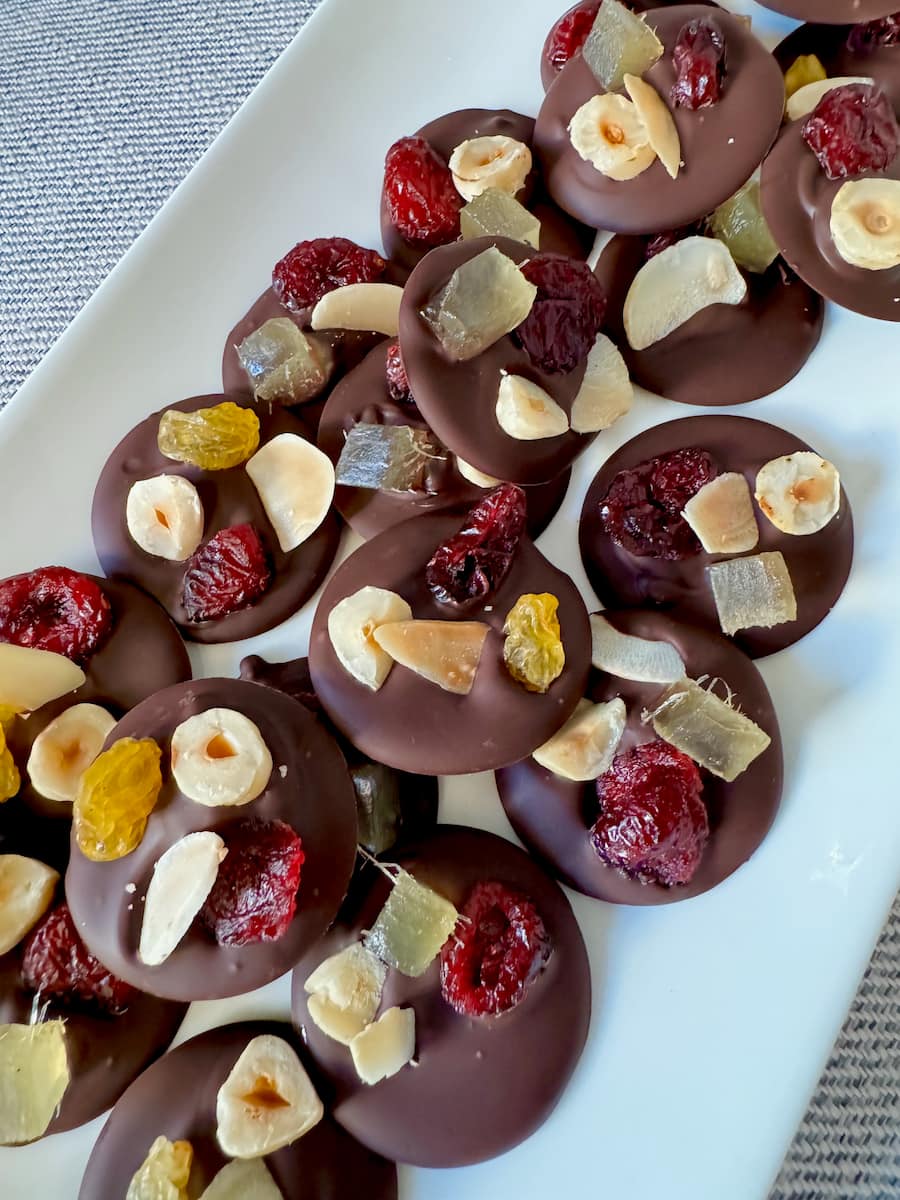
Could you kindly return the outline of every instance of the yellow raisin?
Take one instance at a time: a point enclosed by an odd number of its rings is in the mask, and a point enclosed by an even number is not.
[[[16,796],[20,788],[21,778],[10,750],[7,745],[4,723],[0,723],[0,802],[4,802]]]
[[[18,711],[10,705],[0,704],[0,728],[4,733],[9,734],[18,715]]]
[[[811,83],[827,79],[827,73],[820,59],[814,54],[798,56],[785,73],[785,92],[788,99],[801,88]]]
[[[73,818],[77,844],[85,856],[93,861],[112,861],[130,853],[141,843],[149,816],[156,804],[162,787],[160,746],[152,739],[122,738],[99,755],[82,775],[73,810]]]
[[[161,1135],[153,1142],[143,1163],[132,1179],[126,1195],[126,1200],[187,1200],[187,1188],[193,1157],[193,1148],[188,1141],[171,1142]]]
[[[551,594],[522,594],[508,614],[504,626],[506,637],[504,645],[504,660],[510,674],[529,691],[544,693],[563,670],[565,663],[565,654],[560,634],[560,625],[557,617],[558,599]]]
[[[211,471],[223,470],[239,466],[253,455],[259,446],[259,419],[253,411],[230,402],[191,412],[168,410],[161,416],[158,432],[158,446],[161,453],[167,457]]]

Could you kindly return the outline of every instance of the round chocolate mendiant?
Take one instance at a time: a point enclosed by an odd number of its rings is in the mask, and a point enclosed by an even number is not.
[[[194,412],[228,400],[256,412],[260,420],[260,446],[281,434],[290,433],[309,440],[308,428],[283,407],[265,408],[242,396],[207,395],[187,399],[154,413],[132,429],[114,449],[102,471],[93,497],[92,530],[97,554],[107,575],[124,577],[150,593],[162,604],[187,639],[203,643],[223,643],[254,636],[282,623],[300,609],[319,587],[337,553],[341,526],[332,510],[307,540],[289,554],[282,551],[258,493],[243,464],[231,469],[211,472],[167,458],[159,451],[157,437],[160,418],[165,411]],[[204,542],[223,529],[248,522],[253,524],[265,544],[273,574],[268,589],[256,603],[223,617],[198,623],[190,622],[182,601],[184,578],[187,565],[147,554],[131,539],[126,522],[126,502],[131,487],[136,481],[163,474],[178,474],[195,484],[205,511]]]
[[[119,977],[154,994],[182,1000],[217,999],[249,991],[285,974],[331,922],[344,896],[355,863],[357,827],[354,791],[341,751],[319,723],[292,700],[269,689],[237,680],[205,679],[167,689],[138,705],[112,730],[106,746],[123,737],[154,738],[162,749],[163,788],[138,849],[118,860],[98,863],[85,858],[73,837],[66,887],[73,916],[89,949]],[[170,957],[159,966],[147,966],[137,957],[146,894],[157,860],[170,846],[192,832],[211,829],[228,840],[229,828],[248,818],[285,821],[301,837],[304,856],[295,915],[285,935],[274,941],[235,946],[220,945],[196,920]],[[170,743],[175,728],[190,717],[216,707],[235,709],[255,723],[272,755],[273,772],[260,797],[242,806],[209,808],[190,800],[178,789],[170,768]]]
[[[79,1200],[103,1200],[125,1196],[130,1182],[157,1137],[189,1141],[193,1150],[189,1192],[198,1197],[228,1160],[217,1143],[216,1095],[248,1043],[257,1036],[270,1035],[285,1039],[302,1059],[309,1058],[300,1040],[286,1022],[254,1021],[213,1028],[177,1047],[145,1073],[128,1089],[106,1122],[89,1159],[79,1194]],[[352,1195],[370,1200],[397,1200],[396,1167],[363,1147],[327,1116],[295,1142],[263,1159],[284,1200],[343,1200]]]
[[[542,387],[568,415],[584,379],[586,360],[567,374],[549,374],[534,366],[527,351],[510,335],[506,335],[471,360],[456,361],[449,357],[420,312],[446,285],[456,269],[493,246],[519,265],[535,254],[528,247],[505,238],[481,238],[437,248],[424,258],[408,280],[400,310],[400,346],[412,393],[424,419],[444,445],[479,470],[497,478],[523,484],[547,483],[572,464],[574,460],[598,435],[569,432],[554,437],[531,440],[512,438],[501,427],[495,415],[499,389],[503,374],[521,375]]]
[[[676,623],[664,614],[638,610],[602,614],[621,633],[673,645],[683,659],[688,677],[719,679],[731,690],[740,709],[772,738],[771,744],[734,782],[728,783],[703,770],[703,799],[709,813],[710,837],[696,873],[688,885],[673,887],[634,879],[605,864],[593,849],[590,832],[600,813],[595,782],[572,782],[547,770],[531,758],[497,772],[496,780],[502,804],[515,830],[531,852],[563,882],[581,892],[612,903],[650,905],[671,903],[696,896],[713,888],[739,868],[757,850],[775,819],[782,793],[783,759],[778,723],[767,688],[754,664],[724,637],[699,628]],[[657,738],[651,726],[642,722],[643,710],[652,710],[666,686],[625,680],[592,669],[586,696],[596,704],[622,697],[628,710],[627,725],[618,749],[620,754]]]
[[[363,753],[392,767],[422,774],[451,775],[476,772],[515,762],[544,742],[568,717],[582,695],[590,660],[590,628],[583,600],[568,575],[553,566],[525,536],[499,589],[473,606],[438,603],[425,581],[426,565],[439,545],[459,532],[460,517],[443,514],[414,518],[366,543],[341,565],[326,587],[316,613],[310,637],[309,664],[316,691],[325,710],[344,735]],[[377,692],[356,681],[339,662],[328,632],[328,614],[339,602],[367,585],[395,591],[410,604],[415,619],[482,621],[490,626],[471,692],[467,695],[453,694],[396,664]],[[564,669],[545,694],[530,693],[510,676],[503,660],[503,626],[507,614],[522,594],[547,592],[559,598],[558,616],[566,658]]]
[[[505,136],[526,144],[530,149],[533,140],[535,123],[534,119],[507,109],[495,110],[474,108],[456,111],[436,119],[419,129],[414,136],[423,138],[448,162],[453,152],[462,142],[479,137]],[[595,231],[575,221],[560,209],[547,195],[536,164],[516,198],[541,221],[540,250],[581,258],[588,257],[595,239]],[[392,222],[384,189],[381,198],[381,229],[383,241],[390,260],[411,271],[432,246],[418,244],[403,237]]]
[[[672,113],[680,139],[683,166],[673,181],[659,160],[632,180],[623,182],[610,179],[581,157],[570,142],[568,126],[576,110],[603,89],[579,54],[566,65],[548,91],[536,122],[535,147],[552,198],[566,211],[594,227],[625,233],[652,233],[688,225],[711,212],[737,191],[760,163],[775,139],[784,111],[784,84],[778,64],[738,17],[723,11],[713,14],[726,39],[727,65],[723,95],[718,103],[694,111],[673,105]],[[676,77],[671,54],[685,22],[710,16],[708,6],[694,4],[652,11],[646,19],[666,48],[661,58],[643,76],[667,100]]]
[[[485,489],[467,481],[457,468],[455,455],[445,450],[443,456],[435,458],[426,471],[426,491],[390,492],[337,485],[335,492],[335,506],[350,526],[362,537],[370,538],[415,515],[452,509],[467,509],[484,497]],[[415,404],[393,399],[388,390],[385,367],[388,347],[387,343],[377,347],[334,389],[325,406],[319,426],[318,445],[336,464],[344,444],[345,436],[357,422],[410,427],[421,430],[429,429]],[[531,536],[537,538],[555,516],[566,494],[571,473],[565,470],[548,483],[527,488],[528,528]]]
[[[401,866],[460,908],[475,883],[496,880],[525,894],[534,903],[548,932],[552,950],[543,971],[531,982],[518,1006],[497,1017],[462,1017],[441,997],[439,958],[416,980],[389,970],[382,999],[382,1011],[394,1005],[415,1009],[416,1063],[372,1087],[360,1083],[346,1048],[324,1035],[309,1018],[303,984],[321,961],[357,940],[372,925],[389,895],[390,881],[371,864],[358,874],[335,925],[298,965],[293,977],[293,1014],[324,1081],[322,1092],[343,1127],[374,1151],[403,1162],[432,1167],[458,1166],[495,1157],[521,1142],[546,1120],[562,1093],[582,1053],[590,1019],[591,990],[587,956],[579,929],[565,894],[526,854],[509,842],[488,832],[442,824],[429,836],[397,857]]]
[[[837,304],[863,315],[894,322],[900,321],[900,265],[882,270],[871,270],[852,265],[842,258],[831,234],[830,224],[832,205],[836,194],[847,181],[843,179],[830,180],[802,136],[803,120],[787,124],[763,166],[761,177],[761,197],[764,213],[773,237],[786,261],[814,289]],[[884,173],[865,172],[857,178],[884,178],[900,180],[900,158],[899,154]]]
[[[782,14],[802,20],[824,24],[844,24],[852,21],[865,22],[890,15],[896,10],[896,0],[758,0],[764,7]]]
[[[799,56],[815,55],[823,65],[829,78],[846,77],[864,77],[873,79],[886,93],[896,108],[900,108],[900,43],[890,45],[868,44],[863,47],[865,40],[859,27],[850,25],[807,23],[794,30],[782,40],[773,52],[782,69],[786,73]]]
[[[820,297],[778,259],[763,273],[742,271],[749,291],[741,305],[714,304],[697,313],[672,333],[644,350],[636,351],[629,346],[623,319],[624,304],[635,275],[645,263],[645,238],[617,236],[606,246],[594,271],[608,296],[606,328],[622,352],[634,381],[651,392],[678,402],[709,407],[747,403],[778,390],[798,373],[820,340],[825,308]]]
[[[595,477],[584,500],[579,532],[581,556],[590,582],[604,606],[614,609],[648,606],[661,609],[675,619],[720,632],[720,623],[705,568],[711,563],[735,556],[697,555],[677,561],[635,556],[620,546],[603,530],[600,508],[617,473],[676,450],[694,447],[708,451],[722,472],[744,473],[753,494],[758,469],[776,457],[812,449],[801,439],[774,425],[742,417],[717,414],[669,421],[637,435],[610,457]],[[752,658],[764,657],[798,641],[820,623],[833,608],[847,581],[853,556],[853,526],[849,502],[842,489],[840,510],[826,527],[815,534],[800,536],[781,533],[762,513],[756,513],[760,539],[752,554],[779,550],[784,556],[796,595],[798,619],[767,629],[756,628],[738,631],[732,641]]]

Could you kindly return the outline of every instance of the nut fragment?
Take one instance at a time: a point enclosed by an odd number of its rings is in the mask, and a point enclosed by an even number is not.
[[[631,410],[634,392],[625,361],[615,344],[605,334],[599,333],[587,358],[584,377],[572,405],[570,417],[570,426],[573,432],[581,434],[595,433],[608,428]]]
[[[852,265],[869,270],[884,270],[900,266],[900,180],[884,178],[869,178],[845,182],[834,196],[830,218],[830,230],[836,248],[843,259]]]
[[[703,486],[686,504],[682,515],[697,536],[706,552],[712,554],[740,554],[754,549],[760,539],[749,486],[743,474],[730,472],[721,474]]]
[[[569,420],[565,412],[542,387],[521,376],[506,374],[501,379],[496,406],[496,416],[501,429],[509,436],[517,440],[538,440],[560,436],[569,430]]]
[[[246,464],[246,470],[256,488],[282,550],[287,553],[297,548],[317,530],[328,514],[334,495],[335,479],[333,466],[329,458],[315,446],[298,435],[287,433],[276,436],[263,446]]]
[[[377,1021],[369,1025],[350,1042],[350,1049],[355,1069],[361,1081],[368,1085],[373,1085],[398,1073],[413,1057],[415,1050],[415,1014],[412,1008],[392,1007],[384,1012]]]
[[[681,164],[681,147],[679,135],[670,110],[656,89],[639,77],[627,73],[624,78],[624,84],[629,97],[634,105],[646,131],[648,143],[660,160],[671,178],[677,178]]]
[[[664,641],[655,641],[621,633],[607,619],[602,613],[590,615],[592,639],[592,665],[597,669],[620,678],[642,682],[661,683],[673,682],[685,676],[685,666],[678,652],[673,645]]]
[[[492,476],[482,472],[464,460],[456,456],[456,466],[461,476],[475,486],[486,489],[498,486],[502,481]]]
[[[203,538],[204,512],[197,488],[189,480],[179,475],[163,474],[135,482],[130,488],[126,503],[126,522],[129,534],[134,542],[149,555],[177,562],[186,561],[195,551]]]
[[[0,704],[19,713],[33,712],[50,702],[79,688],[85,683],[86,677],[82,669],[62,655],[29,647],[24,647],[9,643],[0,643]]]
[[[201,1195],[200,1200],[284,1200],[281,1192],[262,1158],[246,1159],[236,1159],[226,1164],[216,1175]]]
[[[633,102],[618,94],[607,93],[590,98],[575,112],[568,127],[571,144],[582,159],[590,163],[605,176],[616,181],[628,181],[649,168],[658,156],[650,144],[648,131],[637,108]]]
[[[64,1020],[53,1020],[31,1025],[19,1024],[0,1024],[0,1145],[17,1145],[40,1137],[48,1130],[70,1081]]]
[[[625,703],[618,697],[609,702],[596,704],[582,699],[571,717],[555,735],[533,752],[533,757],[539,765],[568,780],[583,782],[594,780],[605,773],[611,765],[625,728],[627,713]]]
[[[380,625],[410,620],[413,610],[402,597],[386,589],[367,586],[340,601],[329,613],[327,626],[331,644],[340,663],[357,681],[376,692],[382,685],[393,667],[393,659],[380,645],[374,636]]]
[[[707,567],[707,574],[711,585],[722,630],[729,636],[742,629],[755,628],[768,628],[796,620],[797,607],[793,584],[783,555],[776,551],[718,562]]]
[[[21,942],[26,935],[37,923],[50,906],[59,880],[59,873],[39,860],[14,854],[1,854],[0,859],[0,956],[4,955]]]
[[[475,621],[405,620],[379,626],[372,635],[379,646],[396,662],[449,692],[465,695],[471,691],[489,628],[487,624]]]
[[[377,332],[391,337],[398,334],[400,302],[402,297],[402,288],[396,285],[380,283],[356,283],[343,286],[326,293],[315,306],[311,315],[310,324],[313,331],[336,329]]]
[[[167,849],[156,863],[147,892],[137,957],[148,966],[157,966],[167,960],[179,944],[202,907],[215,882],[220,865],[227,853],[224,841],[215,833],[203,831],[186,835]]]
[[[851,84],[860,84],[873,85],[875,81],[872,77],[854,76],[833,77],[811,82],[799,88],[787,100],[786,113],[789,120],[794,121],[812,112],[826,93],[835,88]]]
[[[294,1142],[316,1125],[324,1115],[323,1106],[308,1076],[295,1052],[289,1044],[277,1036],[267,1034],[252,1038],[217,1093],[216,1111],[218,1144],[224,1153],[233,1158],[250,1159],[264,1156]]]
[[[525,143],[503,135],[477,137],[464,141],[454,149],[449,161],[449,166],[456,189],[468,202],[489,188],[495,188],[513,197],[521,190],[532,168],[532,152]]]
[[[831,463],[810,451],[799,451],[767,462],[757,474],[755,494],[760,507],[767,518],[782,532],[795,535],[808,535],[823,529],[839,511],[841,499],[839,472]]]
[[[387,972],[385,965],[361,943],[354,943],[324,960],[305,981],[304,988],[309,995],[308,1008],[312,1020],[326,1035],[347,1046],[373,1020],[378,1009]]]
[[[686,678],[672,685],[664,692],[650,717],[654,730],[659,736],[713,774],[729,782],[733,781],[770,745],[771,739],[756,723],[711,691],[700,686],[696,681]]]
[[[27,763],[27,770],[32,787],[44,798],[61,802],[74,802],[83,773],[99,754],[107,737],[116,723],[115,718],[103,708],[95,704],[85,703],[71,706],[54,719],[35,739]]]
[[[179,724],[174,731],[171,740],[171,759],[173,776],[180,791],[191,800],[208,807],[233,806],[243,805],[257,798],[267,786],[273,767],[271,754],[257,725],[240,712],[226,708],[212,708],[189,718]]]

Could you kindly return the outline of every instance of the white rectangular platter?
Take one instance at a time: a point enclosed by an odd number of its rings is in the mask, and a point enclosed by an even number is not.
[[[857,553],[852,580],[831,618],[801,644],[761,664],[783,726],[787,774],[784,804],[771,835],[751,862],[711,894],[666,908],[618,909],[572,896],[593,960],[594,1014],[589,1047],[553,1118],[528,1143],[496,1161],[458,1171],[401,1170],[401,1200],[486,1200],[607,1195],[635,1200],[764,1200],[818,1077],[900,881],[900,833],[894,780],[900,646],[896,594],[900,578],[900,430],[897,374],[900,330],[830,309],[822,342],[799,377],[781,392],[740,411],[788,427],[840,466],[857,522]],[[381,165],[388,144],[439,114],[464,106],[507,106],[534,114],[540,102],[538,58],[545,32],[566,0],[454,0],[449,5],[410,0],[327,0],[0,418],[0,476],[4,499],[0,577],[53,561],[96,571],[88,521],[92,488],[106,454],[124,432],[151,411],[189,395],[219,390],[222,338],[265,285],[272,264],[298,239],[339,233],[376,246]],[[3,1200],[73,1200],[101,1119],[81,1131],[0,1153]],[[577,554],[575,527],[586,485],[607,454],[651,423],[697,411],[641,396],[627,419],[597,441],[577,467],[566,503],[540,544],[588,590]],[[255,642],[192,652],[197,674],[232,674],[248,649],[287,659],[306,651],[311,607]],[[511,835],[489,775],[442,783],[442,816]],[[251,997],[192,1007],[182,1038],[227,1019],[288,1014],[288,981],[284,979]],[[771,42],[790,24],[748,1],[731,0]],[[541,1055],[541,1045],[523,1045],[522,1053]]]

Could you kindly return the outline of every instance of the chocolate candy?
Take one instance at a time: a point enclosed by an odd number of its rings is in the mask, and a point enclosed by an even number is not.
[[[807,23],[792,31],[772,52],[785,74],[800,55],[815,55],[823,65],[829,78],[855,76],[872,78],[887,94],[896,108],[900,108],[900,45],[876,46],[863,52],[855,51],[847,43],[855,26]]]

